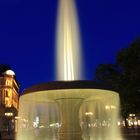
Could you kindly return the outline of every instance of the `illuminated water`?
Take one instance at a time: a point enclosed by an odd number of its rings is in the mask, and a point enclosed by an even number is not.
[[[118,115],[119,109],[119,97],[117,93],[112,91],[107,90],[93,89],[61,89],[57,90],[48,90],[32,92],[28,94],[23,95],[20,99],[19,114],[20,117],[19,122],[19,127],[18,131],[17,140],[64,140],[121,140],[120,131],[118,125],[117,127],[117,122],[119,114]]]
[[[58,79],[66,82],[51,83],[47,83],[44,87],[44,84],[37,86],[33,87],[29,90],[24,91],[24,94],[20,97],[19,112],[17,120],[18,124],[17,140],[122,140],[119,128],[117,125],[119,114],[119,97],[117,92],[112,91],[105,88],[101,89],[97,86],[92,87],[92,86],[87,85],[91,82],[80,81],[80,86],[78,86],[76,81],[73,81],[81,78],[81,59],[80,55],[81,53],[79,48],[80,44],[79,38],[79,34],[77,22],[77,18],[75,9],[74,0],[60,0],[58,19],[57,42],[57,55]],[[85,89],[85,84],[88,86]]]
[[[82,70],[81,63],[81,55],[79,33],[78,25],[77,21],[77,17],[75,7],[74,0],[60,0],[58,15],[58,19],[57,36],[57,45],[56,43],[57,49],[57,74],[58,80],[77,80],[81,79],[81,74]]]

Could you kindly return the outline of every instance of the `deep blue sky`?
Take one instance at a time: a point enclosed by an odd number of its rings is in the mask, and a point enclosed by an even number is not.
[[[34,84],[56,80],[55,73],[55,32],[56,22],[57,8],[58,0],[0,0],[0,64],[6,63],[11,65],[12,69],[15,71],[17,79],[21,85],[21,89],[29,87]],[[140,0],[75,0],[79,17],[79,22],[81,34],[82,47],[85,71],[85,79],[92,79],[95,69],[99,63],[114,63],[116,54],[121,48],[126,47],[137,38],[140,34],[140,12],[139,8],[140,4]]]

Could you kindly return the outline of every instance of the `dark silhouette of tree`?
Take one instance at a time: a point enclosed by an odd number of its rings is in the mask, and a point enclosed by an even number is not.
[[[4,64],[0,64],[0,75],[1,75],[7,70],[11,69],[10,66],[11,65]]]
[[[136,113],[140,112],[140,76],[140,38],[135,41],[135,42],[130,45],[130,47],[123,49],[118,53],[117,58],[117,65],[118,65],[123,69],[121,75],[121,77],[119,83],[120,95],[122,103],[122,108],[124,109],[123,114],[125,116],[129,113],[131,112]]]
[[[95,74],[95,81],[102,83],[106,83],[110,85],[116,89],[119,93],[120,94],[122,114],[125,118],[127,117],[129,113],[139,113],[140,111],[140,38],[139,38],[127,48],[122,49],[118,54],[116,60],[116,64],[102,64],[97,67]]]

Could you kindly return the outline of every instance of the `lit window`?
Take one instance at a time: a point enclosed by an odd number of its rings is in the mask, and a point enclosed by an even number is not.
[[[10,95],[8,91],[9,90],[5,90],[5,106],[7,107],[11,107],[11,102]]]
[[[11,84],[11,81],[10,80],[6,80],[5,84],[8,86],[12,85]]]

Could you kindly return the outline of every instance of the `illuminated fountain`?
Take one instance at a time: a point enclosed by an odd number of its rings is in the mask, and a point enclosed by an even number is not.
[[[91,81],[78,81],[81,75],[80,55],[79,42],[78,28],[76,20],[76,14],[73,0],[60,0],[59,16],[58,20],[57,43],[58,75],[59,81],[55,82],[51,82],[33,86],[23,92],[23,94],[20,98],[19,112],[18,123],[18,127],[17,140],[82,140],[122,140],[119,129],[117,126],[117,121],[119,114],[119,98],[118,93],[114,91],[109,87],[104,85],[100,85]]]
[[[78,80],[80,79],[82,75],[81,73],[82,69],[81,64],[81,55],[80,46],[79,32],[77,19],[75,7],[74,2],[74,0],[60,0],[60,2],[58,14],[58,18],[57,37],[57,45],[56,43],[57,49],[56,47],[57,53],[57,74],[58,80]]]

